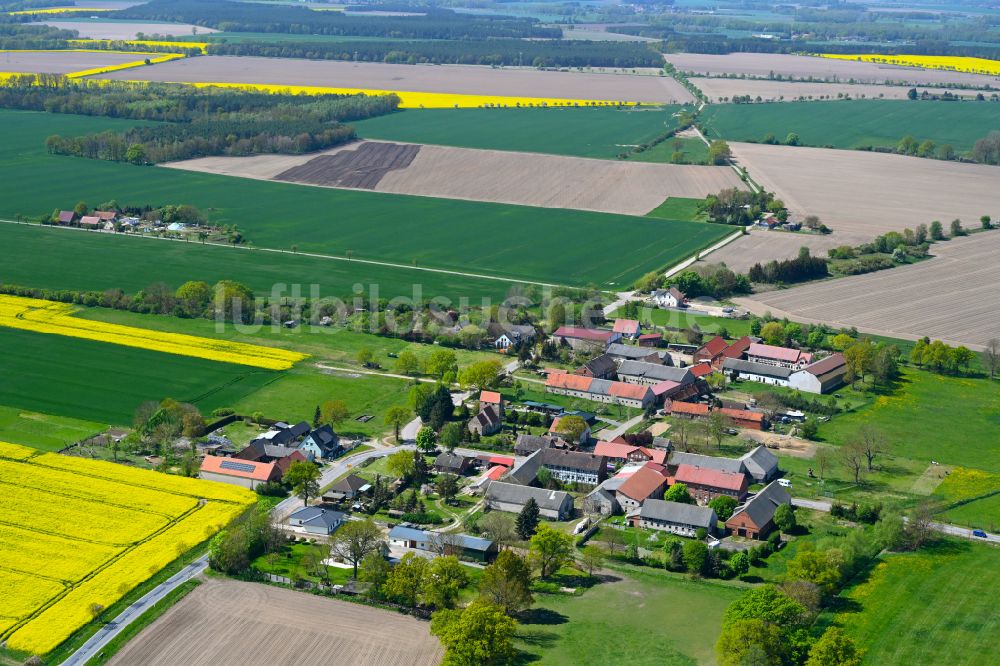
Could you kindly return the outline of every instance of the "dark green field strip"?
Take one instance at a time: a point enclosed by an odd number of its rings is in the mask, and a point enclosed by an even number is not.
[[[655,221],[631,216],[330,189],[50,155],[44,151],[44,139],[54,133],[72,134],[124,126],[118,121],[37,113],[0,111],[0,121],[11,140],[0,148],[0,217],[47,214],[82,200],[94,205],[111,199],[130,204],[188,203],[209,212],[212,222],[238,224],[255,246],[315,252],[419,266],[568,285],[621,286],[645,273],[682,260],[693,251],[724,235],[725,229],[686,222]]]
[[[895,147],[903,136],[910,135],[920,141],[931,139],[936,145],[951,144],[959,153],[970,150],[975,141],[1000,128],[1000,103],[890,100],[849,100],[851,101],[794,102],[742,105],[712,105],[706,108],[701,120],[710,138],[724,138],[731,141],[762,141],[769,133],[782,142],[790,132],[797,133],[804,145],[849,148],[872,146]]]
[[[584,157],[613,159],[632,146],[647,142],[678,125],[674,115],[680,106],[623,110],[602,108],[500,109],[446,109],[408,110],[352,123],[359,135],[364,138],[475,148],[544,153]]]
[[[195,402],[204,414],[216,408],[233,404],[251,394],[281,374],[276,372],[54,335],[36,333],[0,327],[0,345],[5,351],[0,360],[0,404],[51,414],[117,424],[130,424],[135,408],[145,401],[159,401],[166,397]]]

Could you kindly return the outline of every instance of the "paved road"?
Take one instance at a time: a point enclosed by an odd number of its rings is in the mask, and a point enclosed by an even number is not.
[[[955,525],[936,522],[930,522],[929,525],[932,530],[948,535],[963,538],[970,539],[975,541],[1000,545],[1000,535],[988,534],[986,538],[973,536],[972,529]],[[811,500],[799,498],[793,498],[791,503],[795,506],[818,511],[829,512],[832,506],[832,502],[820,500]]]
[[[610,430],[602,431],[600,434],[600,438],[604,441],[609,441],[621,435],[623,435],[631,428],[639,424],[643,420],[644,415],[640,414]]]
[[[62,666],[81,666],[99,654],[112,639],[147,610],[183,583],[202,573],[207,566],[207,554],[185,566],[186,567],[162,583],[128,607],[110,622],[106,624],[64,662]]]

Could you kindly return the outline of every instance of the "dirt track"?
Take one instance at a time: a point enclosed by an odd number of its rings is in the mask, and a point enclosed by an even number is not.
[[[856,326],[864,332],[913,339],[926,335],[953,344],[964,344],[976,350],[1000,333],[1000,293],[995,284],[996,267],[1000,265],[1000,229],[931,245],[934,258],[915,264],[869,274],[822,282],[756,295],[751,299],[736,299],[740,304],[758,313],[770,310],[776,317],[786,315],[800,320],[822,322],[837,326]]]
[[[705,93],[712,102],[718,102],[725,98],[749,95],[753,98],[760,97],[765,101],[792,101],[801,98],[820,100],[821,96],[836,100],[839,94],[848,95],[853,99],[906,99],[911,86],[895,86],[871,84],[828,83],[816,82],[794,82],[746,79],[712,78],[693,78],[689,80]],[[976,91],[966,90],[955,90],[956,94],[971,97],[976,95]],[[918,92],[926,91],[935,94],[940,94],[940,88],[918,88]]]
[[[335,187],[370,189],[375,189],[381,179],[391,171],[408,167],[420,151],[420,145],[370,142],[363,142],[354,150],[342,151],[329,155],[321,155],[301,165],[294,167],[275,176],[275,180],[279,180]]]
[[[182,82],[226,82],[338,87],[460,94],[581,99],[620,100],[634,102],[680,103],[693,101],[691,94],[672,77],[639,75],[544,71],[535,69],[497,68],[463,65],[413,65],[229,56],[203,56],[162,63],[142,70],[142,80]],[[136,72],[103,74],[100,78],[134,80]]]
[[[433,666],[440,662],[443,652],[437,640],[429,634],[428,624],[404,615],[266,585],[210,578],[134,638],[109,663],[114,665],[173,666],[250,666],[258,664],[308,666],[326,666],[330,664],[351,664],[355,666]]]
[[[526,153],[422,145],[408,167],[385,172],[373,189],[381,192],[639,215],[644,215],[671,196],[700,198],[728,187],[744,187],[732,170],[724,167],[661,164],[593,159]],[[168,167],[246,177],[268,179],[298,173],[297,165],[313,164],[309,182],[336,181],[342,170],[339,166],[331,177],[317,172],[324,162],[310,163],[316,155],[284,156],[262,155],[245,158],[204,158],[174,163]],[[323,155],[342,154],[362,150],[364,146],[381,142],[362,142],[328,151]]]
[[[96,68],[138,61],[144,57],[131,54],[108,52],[104,53],[61,51],[41,51],[31,52],[13,51],[0,54],[0,71],[9,72],[65,74]]]
[[[680,71],[711,75],[730,74],[743,74],[756,77],[769,77],[772,73],[799,79],[813,78],[822,81],[847,81],[851,79],[861,83],[938,84],[949,83],[969,87],[1000,86],[1000,77],[907,67],[797,55],[757,53],[736,53],[725,55],[678,53],[664,56]]]

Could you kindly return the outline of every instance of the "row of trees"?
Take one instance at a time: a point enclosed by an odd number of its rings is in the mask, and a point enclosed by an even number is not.
[[[797,258],[780,261],[772,260],[763,265],[758,262],[751,267],[748,273],[748,278],[752,282],[775,284],[788,284],[824,278],[829,275],[827,259],[812,256],[808,247],[802,247]]]

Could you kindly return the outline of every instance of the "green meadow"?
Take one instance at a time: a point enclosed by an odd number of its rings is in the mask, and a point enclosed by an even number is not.
[[[576,286],[616,287],[627,285],[645,273],[670,265],[722,238],[726,229],[710,225],[619,215],[322,188],[51,155],[44,152],[45,137],[54,134],[76,135],[128,126],[127,121],[29,112],[0,111],[8,139],[0,149],[1,217],[48,215],[55,208],[68,208],[82,200],[94,205],[113,199],[122,204],[192,204],[207,212],[215,224],[237,224],[255,247],[320,253],[401,264]],[[145,264],[132,260],[132,270],[147,270]]]
[[[958,153],[968,152],[975,142],[1000,126],[1000,104],[988,102],[957,102],[892,100],[847,100],[818,102],[793,102],[741,105],[723,104],[708,106],[699,121],[710,139],[723,138],[729,141],[762,141],[769,133],[781,142],[792,132],[798,134],[803,145],[852,149],[863,147],[895,147],[904,136],[911,135],[919,142],[929,139],[938,145],[951,144]]]

